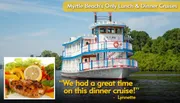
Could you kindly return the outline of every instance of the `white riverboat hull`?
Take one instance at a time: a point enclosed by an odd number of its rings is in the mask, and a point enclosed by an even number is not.
[[[122,79],[126,78],[132,73],[139,71],[139,69],[137,68],[109,68],[107,69],[100,69],[92,70],[84,71],[73,73],[71,73],[61,72],[61,76],[73,78],[87,78],[102,79]]]

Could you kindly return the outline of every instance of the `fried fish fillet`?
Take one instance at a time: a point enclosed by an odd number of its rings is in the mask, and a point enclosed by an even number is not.
[[[26,96],[32,98],[39,98],[43,95],[45,94],[45,89],[42,84],[37,81],[29,80],[14,80],[12,81],[11,81],[9,85],[11,89],[20,94],[24,96]]]

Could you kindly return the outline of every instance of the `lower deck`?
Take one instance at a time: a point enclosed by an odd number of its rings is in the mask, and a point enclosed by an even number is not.
[[[105,52],[103,53],[98,53],[89,55],[85,55],[81,57],[75,58],[76,59],[63,60],[62,71],[62,72],[66,72],[70,73],[82,71],[92,70],[99,69],[119,67],[121,68],[125,67],[126,68],[134,68],[138,66],[137,61],[130,59],[128,59],[126,52]]]
[[[88,79],[86,78],[99,79],[122,79],[126,78],[132,73],[139,71],[138,68],[107,68],[109,69],[103,68],[105,69],[98,69],[86,71],[79,72],[69,73],[65,72],[61,72],[61,76],[73,78],[84,78]]]

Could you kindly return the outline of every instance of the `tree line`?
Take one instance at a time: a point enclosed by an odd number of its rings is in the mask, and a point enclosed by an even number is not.
[[[138,61],[138,65],[141,71],[180,71],[180,28],[175,28],[171,30],[169,30],[163,34],[163,35],[156,38],[157,39],[153,39],[144,31],[135,31],[137,30],[130,31],[130,29],[126,29],[124,30],[128,30],[129,34],[126,33],[126,35],[130,35],[132,39],[131,44],[132,42],[134,53],[134,55],[130,58],[132,58]],[[127,26],[126,28],[128,28]]]
[[[56,53],[49,50],[44,50],[41,54],[40,56],[35,56],[38,57],[55,57],[55,68],[56,70],[60,70],[61,69],[62,61],[62,56],[60,56]],[[34,57],[33,53],[32,55],[31,53],[30,57]]]

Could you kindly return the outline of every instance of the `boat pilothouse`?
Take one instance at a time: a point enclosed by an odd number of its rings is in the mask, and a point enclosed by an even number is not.
[[[63,54],[62,68],[61,75],[66,77],[93,78],[124,78],[128,77],[130,73],[137,72],[138,70],[138,64],[136,60],[130,59],[128,58],[133,55],[132,44],[128,41],[131,41],[131,38],[125,36],[123,30],[124,32],[125,25],[121,23],[112,21],[112,16],[110,12],[108,17],[102,16],[98,16],[95,12],[94,17],[94,22],[91,26],[92,34],[90,35],[86,35],[78,37],[71,37],[69,41],[63,44],[64,48]]]

